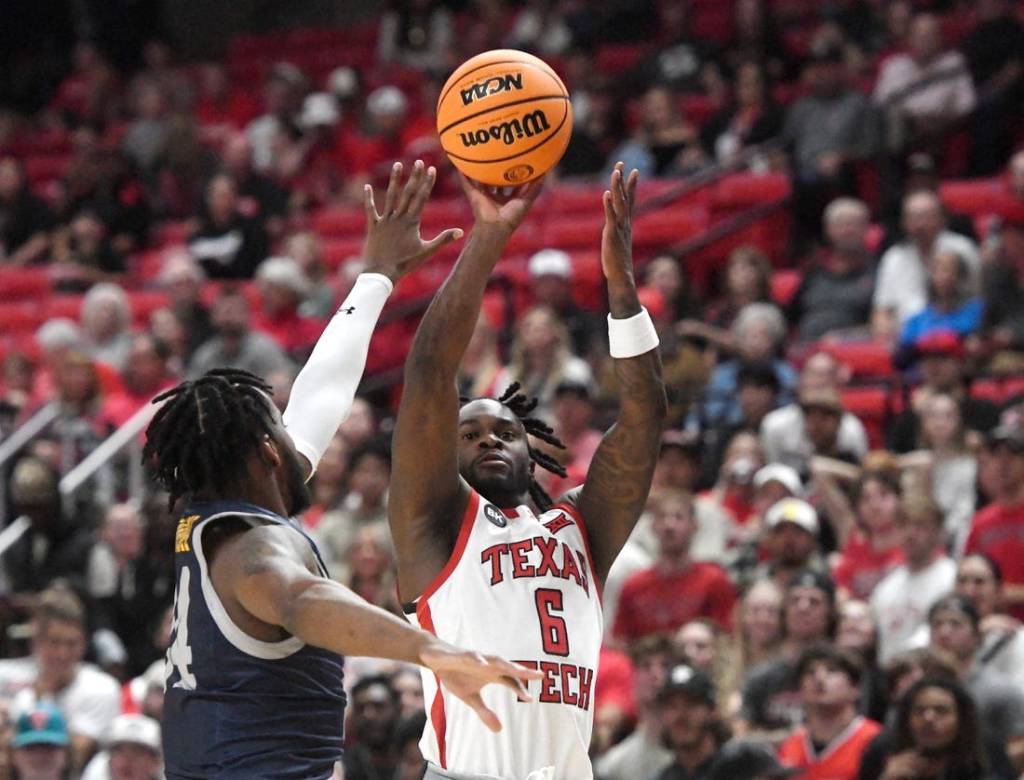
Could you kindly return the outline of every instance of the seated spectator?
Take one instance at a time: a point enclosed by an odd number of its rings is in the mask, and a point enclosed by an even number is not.
[[[874,280],[874,270],[867,244],[867,233],[870,215],[866,204],[853,198],[837,198],[825,210],[823,219],[828,248],[804,275],[798,288],[786,308],[786,315],[790,324],[796,327],[800,341],[813,342],[831,335],[839,336],[861,328],[869,323]]]
[[[81,325],[92,355],[97,360],[111,366],[120,372],[125,369],[131,344],[131,316],[130,303],[126,293],[120,286],[112,283],[101,283],[92,287],[83,300],[81,311]]]
[[[892,569],[904,562],[898,525],[901,492],[898,475],[885,471],[868,471],[859,478],[855,492],[855,509],[853,522],[849,523],[833,516],[833,520],[851,528],[833,569],[833,577],[843,593],[856,599],[868,599],[878,583],[884,579]]]
[[[835,645],[838,649],[847,651],[859,660],[862,670],[858,711],[872,720],[882,722],[885,717],[887,705],[887,696],[884,676],[877,662],[877,627],[869,604],[865,601],[857,599],[847,599],[841,602],[836,633]]]
[[[133,162],[143,179],[155,189],[158,183],[158,172],[166,161],[166,154],[171,132],[171,108],[169,95],[162,84],[152,79],[143,79],[135,89],[133,112],[135,119],[128,127],[121,144],[124,151]]]
[[[673,757],[663,742],[658,711],[658,696],[665,684],[668,672],[673,666],[672,647],[664,636],[652,636],[632,643],[628,649],[633,668],[633,702],[636,712],[636,725],[631,733],[594,761],[595,775],[602,780],[632,780],[636,778],[655,778],[672,763]]]
[[[382,182],[386,180],[391,168],[391,161],[405,157],[404,150],[409,140],[405,132],[413,130],[413,123],[408,121],[410,112],[408,99],[397,86],[385,85],[374,90],[366,97],[364,121],[358,131],[342,136],[339,143],[337,157],[339,167],[346,174],[353,189],[353,193],[358,193],[361,202],[362,182]]]
[[[680,664],[669,670],[666,681],[658,696],[658,716],[663,734],[663,742],[673,755],[673,762],[659,774],[654,776],[653,780],[684,780],[705,775],[710,769],[727,734],[718,719],[714,684],[705,673],[685,664]]]
[[[76,215],[66,230],[58,231],[54,242],[53,259],[59,265],[55,268],[57,288],[62,291],[72,291],[87,290],[94,282],[113,281],[127,270],[125,258],[114,249],[108,237],[107,227],[96,212],[84,209]]]
[[[708,384],[704,409],[695,413],[708,427],[737,422],[741,412],[737,394],[739,367],[744,363],[770,362],[779,384],[779,403],[786,403],[791,399],[797,383],[797,377],[792,367],[778,355],[785,336],[785,324],[781,314],[773,304],[756,303],[747,305],[738,315],[730,328],[737,347],[738,357],[721,363],[714,369]]]
[[[861,664],[845,651],[823,644],[808,648],[800,656],[794,669],[802,706],[806,718],[805,723],[786,739],[779,748],[779,758],[783,764],[802,770],[801,778],[827,778],[831,780],[856,780],[862,754],[870,742],[882,729],[878,723],[858,715],[858,702],[862,672]]]
[[[727,446],[718,478],[712,488],[699,494],[697,500],[697,513],[701,519],[700,540],[707,540],[709,550],[716,549],[721,553],[739,529],[757,519],[754,503],[754,476],[765,463],[757,439],[752,433],[742,432],[733,437]],[[717,534],[713,534],[708,525],[713,522],[718,525]],[[719,546],[714,548],[710,542],[715,538]]]
[[[761,526],[760,543],[763,559],[752,572],[745,573],[744,579],[752,583],[769,577],[782,588],[797,574],[806,570],[823,572],[827,569],[819,549],[820,526],[817,511],[808,503],[798,498],[787,497],[772,505],[766,512]]]
[[[276,372],[289,370],[290,366],[288,358],[278,345],[267,336],[251,329],[249,305],[245,297],[239,290],[227,287],[223,289],[214,304],[211,316],[216,334],[210,338],[195,352],[189,365],[188,376],[200,376],[212,368],[226,367],[243,369],[262,377],[267,377]]]
[[[189,240],[189,250],[211,279],[246,279],[252,277],[257,267],[267,256],[268,238],[262,220],[256,217],[247,217],[240,209],[237,186],[228,174],[217,174],[207,184],[203,212],[198,223]]]
[[[276,160],[275,150],[279,135],[297,131],[297,120],[306,86],[306,79],[301,70],[288,62],[278,62],[268,71],[263,84],[263,105],[264,113],[249,122],[245,131],[252,145],[253,162],[258,171],[266,171],[272,168]]]
[[[422,684],[422,679],[417,669],[410,665],[400,667],[389,677],[393,688],[398,692],[400,699],[400,714],[402,718],[409,718],[424,712],[425,706]]]
[[[1020,101],[1024,63],[1024,26],[1015,14],[1015,4],[1004,0],[984,0],[977,4],[977,21],[961,42],[959,47],[964,53],[978,99],[978,103],[971,129],[972,140],[969,173],[974,177],[991,175],[997,172],[1011,152],[1014,139],[1009,127],[1014,116],[1016,101]]]
[[[287,184],[292,193],[292,202],[296,207],[308,209],[334,201],[343,190],[345,182],[337,163],[337,133],[336,128],[340,121],[340,114],[335,97],[331,93],[315,92],[305,96],[302,111],[298,120],[302,135],[285,143],[279,153],[277,163],[273,170],[276,179]]]
[[[847,82],[842,49],[834,44],[823,41],[812,48],[806,73],[812,92],[791,105],[782,134],[789,148],[795,200],[794,207],[799,232],[806,237],[815,237],[820,229],[820,219],[822,206],[838,194],[851,192],[853,185],[853,164],[869,159],[877,146],[877,123],[870,103],[860,92],[851,88]]]
[[[201,267],[185,248],[170,250],[166,256],[158,279],[160,287],[168,292],[170,310],[178,320],[185,331],[186,345],[185,357],[189,359],[202,344],[215,334],[209,311],[201,299],[200,294],[205,275]]]
[[[880,663],[884,665],[900,653],[928,643],[927,614],[932,605],[952,589],[955,579],[955,563],[941,551],[943,520],[942,512],[929,498],[913,494],[903,499],[897,523],[905,562],[894,569],[879,583],[871,594],[870,603],[878,626],[879,636],[878,651]]]
[[[318,339],[324,325],[322,321],[301,316],[299,312],[301,304],[312,288],[296,260],[284,257],[272,257],[262,262],[256,274],[262,308],[253,319],[253,328],[271,337],[285,352],[297,359],[304,359]]]
[[[582,359],[572,353],[568,330],[555,312],[546,306],[537,306],[524,313],[517,323],[515,337],[511,346],[509,364],[496,378],[495,387],[501,392],[513,382],[520,382],[523,392],[538,399],[537,414],[546,419],[550,419],[555,387],[565,380],[589,385],[593,383],[593,376],[589,365]]]
[[[334,567],[335,576],[354,593],[367,602],[398,616],[402,613],[402,607],[398,600],[393,547],[388,526],[381,524],[358,526],[340,566]]]
[[[979,614],[982,643],[976,655],[977,666],[991,669],[995,673],[1013,681],[1024,690],[1024,635],[1018,621],[1002,612],[1001,590],[1003,585],[1001,569],[995,561],[981,553],[973,553],[965,556],[958,565],[955,593],[969,599]]]
[[[46,260],[51,244],[50,232],[54,226],[53,216],[44,201],[32,194],[26,179],[23,165],[12,157],[0,157],[0,265],[23,266]]]
[[[987,772],[989,761],[983,746],[979,713],[971,694],[957,681],[941,677],[928,677],[915,682],[902,698],[897,713],[891,744],[868,770],[862,769],[859,775],[860,780],[885,780],[901,778],[927,778],[942,777],[951,780],[994,780],[994,776]]]
[[[391,457],[386,442],[372,439],[354,448],[348,458],[348,492],[338,508],[325,513],[317,528],[317,535],[324,543],[323,552],[344,568],[351,547],[361,529],[371,527],[387,529],[387,493],[391,470]],[[335,566],[335,576],[344,581],[345,573]]]
[[[781,651],[782,635],[782,592],[772,579],[763,579],[751,583],[741,597],[734,613],[733,643],[725,660],[727,665],[721,675],[722,688],[719,692],[719,701],[724,703],[722,713],[732,719],[739,710],[742,702],[740,692],[749,671],[777,657]]]
[[[225,143],[222,155],[223,170],[233,178],[238,192],[238,210],[244,217],[262,220],[269,235],[273,238],[280,236],[283,230],[289,199],[288,191],[275,180],[257,170],[254,165],[252,147],[248,137],[243,133],[234,133]]]
[[[921,414],[921,438],[926,450],[906,456],[918,462],[924,474],[923,485],[944,513],[946,546],[958,556],[962,552],[976,507],[977,459],[968,447],[960,410],[956,400],[948,394],[936,393],[923,402]]]
[[[910,316],[905,323],[899,338],[900,347],[910,347],[923,338],[936,333],[950,331],[964,339],[981,329],[985,303],[975,294],[974,279],[966,260],[954,251],[939,249],[930,261],[927,304],[922,310]]]
[[[925,446],[921,438],[921,416],[926,400],[936,394],[943,393],[955,399],[959,406],[962,423],[972,438],[985,433],[998,423],[998,408],[991,401],[971,397],[965,372],[965,349],[961,340],[952,333],[942,332],[920,339],[914,350],[921,382],[912,394],[909,406],[894,419],[887,431],[887,442],[890,450],[902,454]]]
[[[68,732],[65,719],[57,707],[47,702],[41,702],[36,706],[29,708],[17,715],[10,744],[10,763],[15,780],[65,780],[70,777],[73,765]]]
[[[831,640],[834,635],[837,618],[834,585],[826,575],[807,570],[793,578],[786,586],[783,599],[783,644],[780,656],[751,670],[743,687],[742,706],[739,716],[741,729],[746,732],[755,732],[767,740],[779,742],[803,721],[803,710],[794,674],[796,663],[803,651],[815,644]]]
[[[499,332],[487,311],[481,311],[459,368],[457,383],[460,397],[472,398],[495,397],[501,393],[495,384],[503,369],[499,345]]]
[[[1004,598],[1008,612],[1019,620],[1024,618],[1024,431],[1019,424],[1008,421],[993,430],[986,441],[985,463],[992,492],[990,504],[978,512],[973,518],[965,547],[967,553],[979,552],[988,555],[1000,566],[1004,579]]]
[[[29,524],[22,535],[0,555],[6,589],[16,601],[23,600],[59,579],[80,582],[85,572],[89,549],[93,543],[92,534],[86,526],[77,522],[64,511],[59,486],[59,473],[48,463],[36,457],[26,457],[17,463],[10,477],[9,492],[14,516],[27,518]]]
[[[712,116],[701,129],[700,136],[706,155],[724,165],[732,165],[751,147],[773,140],[780,134],[783,123],[783,114],[772,98],[767,77],[761,65],[753,61],[747,61],[738,66],[734,79],[732,104]]]
[[[983,735],[1007,749],[1009,756],[1017,755],[1024,744],[1024,692],[1015,685],[1012,678],[1002,676],[991,667],[978,663],[978,653],[982,645],[983,636],[980,629],[980,617],[971,600],[961,595],[951,594],[937,601],[928,612],[932,648],[945,653],[953,664],[963,684],[967,687],[978,707]]]
[[[700,306],[691,282],[683,274],[680,260],[671,254],[663,254],[652,258],[647,264],[644,273],[644,286],[660,292],[666,307],[666,318],[674,323],[687,317],[699,316]]]
[[[721,468],[726,447],[738,433],[745,432],[757,434],[765,417],[776,408],[780,389],[779,380],[773,365],[768,362],[742,362],[737,372],[737,398],[740,411],[739,418],[705,430],[703,437],[705,481],[713,481]]]
[[[731,252],[724,270],[724,294],[722,300],[708,308],[705,320],[711,326],[728,331],[741,310],[753,303],[765,303],[771,301],[771,282],[772,266],[766,255],[758,248],[751,246],[741,246]],[[730,340],[725,346],[730,350],[736,349]]]
[[[585,358],[590,354],[599,323],[596,315],[583,309],[577,305],[572,296],[572,265],[570,256],[561,250],[545,249],[533,254],[528,263],[529,284],[534,306],[547,306],[559,317],[569,331],[573,352]]]
[[[907,53],[894,55],[882,63],[872,99],[886,113],[889,124],[900,123],[908,125],[900,134],[913,144],[914,138],[939,139],[953,123],[973,110],[977,100],[972,81],[963,56],[959,51],[944,49],[939,17],[930,13],[919,13],[912,19],[909,30]]]
[[[377,60],[382,63],[399,62],[419,70],[451,68],[450,58],[455,44],[456,29],[450,10],[441,4],[409,2],[400,4],[388,10],[382,15],[377,35]]]
[[[322,244],[315,233],[308,231],[292,234],[285,239],[285,256],[295,259],[313,288],[300,307],[300,314],[305,317],[324,318],[332,316],[336,308],[336,293],[332,286],[324,260]]]
[[[793,770],[781,764],[771,748],[757,740],[734,739],[725,743],[720,749],[707,775],[708,780],[734,780],[739,777],[749,776],[758,780],[776,780],[793,777]]]
[[[216,142],[228,137],[234,132],[243,130],[259,113],[258,103],[244,90],[233,85],[224,66],[219,63],[204,63],[199,70],[197,99],[193,107],[193,112],[205,140]]]
[[[698,130],[681,115],[675,96],[666,86],[652,86],[643,94],[642,101],[641,123],[634,137],[613,152],[611,160],[625,160],[628,167],[639,169],[642,176],[659,177],[684,174],[693,171],[704,162],[704,154],[700,144]]]
[[[560,496],[570,489],[583,484],[592,458],[603,438],[603,432],[593,427],[594,409],[593,389],[589,385],[573,382],[562,382],[555,389],[552,411],[555,432],[565,446],[565,450],[555,450],[550,453],[561,462],[567,473],[565,479],[551,479],[545,487],[550,496]]]
[[[663,43],[642,61],[630,76],[628,87],[638,93],[646,86],[652,84],[663,84],[675,93],[692,93],[701,91],[705,83],[708,67],[717,61],[719,54],[719,45],[704,36],[694,34],[690,25],[692,10],[688,5],[665,4],[658,8],[659,37]]]
[[[804,470],[809,459],[815,452],[816,443],[811,440],[806,416],[799,402],[789,404],[768,414],[763,421],[760,430],[760,438],[767,462],[787,463],[799,471]],[[825,396],[821,391],[837,390],[843,379],[843,368],[833,356],[824,352],[818,352],[809,357],[802,368],[799,380],[800,393],[806,393],[805,398]],[[868,450],[867,434],[861,421],[849,412],[841,411],[834,443],[837,452],[847,453],[859,461]]]
[[[905,236],[904,240],[890,247],[880,259],[873,298],[872,331],[877,338],[895,339],[909,318],[927,306],[928,259],[941,250],[954,251],[969,267],[971,279],[976,279],[979,269],[978,249],[970,239],[947,230],[941,203],[936,193],[919,190],[904,197],[902,212],[902,223]]]
[[[149,333],[139,333],[132,336],[125,369],[122,376],[123,384],[121,389],[105,398],[101,414],[115,426],[119,427],[125,423],[157,394],[173,386],[175,380],[168,368],[169,349]]]
[[[96,755],[85,768],[80,780],[147,780],[160,777],[162,768],[162,750],[160,724],[152,718],[139,714],[123,714],[114,719],[104,741],[105,749]]]
[[[735,591],[725,572],[716,564],[692,561],[689,554],[690,543],[697,529],[693,499],[689,494],[673,492],[660,494],[653,498],[654,515],[652,530],[657,540],[657,555],[653,566],[630,577],[624,584],[620,598],[613,635],[619,641],[628,642],[656,633],[670,633],[695,617],[703,616],[712,618],[725,629],[731,628],[731,618],[736,596]]]
[[[995,372],[1014,372],[1024,369],[1024,223],[1009,220],[1000,225],[998,248],[992,261],[985,264],[982,272],[984,309],[983,336],[992,355],[990,367]],[[1024,154],[1020,154],[1020,168],[1024,172]]]
[[[732,35],[724,55],[724,61],[731,71],[737,72],[748,62],[757,63],[774,81],[789,80],[793,76],[791,56],[785,43],[771,4],[762,0],[741,0],[733,6]]]
[[[16,712],[37,707],[41,701],[50,700],[59,708],[66,721],[75,766],[81,766],[93,753],[120,710],[120,688],[115,679],[83,661],[87,645],[85,608],[78,598],[67,586],[54,586],[40,593],[33,615],[32,656],[0,660],[0,690]]]
[[[343,755],[344,776],[346,780],[374,780],[381,777],[393,777],[400,758],[396,739],[400,710],[400,700],[388,677],[381,675],[371,675],[360,680],[352,687],[348,721],[351,741]]]

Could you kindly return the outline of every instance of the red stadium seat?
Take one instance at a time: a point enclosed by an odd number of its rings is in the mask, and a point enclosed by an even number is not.
[[[84,299],[84,295],[59,295],[52,296],[45,302],[45,315],[47,319],[58,318],[67,318],[76,321],[80,319],[81,306]]]
[[[0,303],[0,334],[7,336],[28,332],[34,332],[46,319],[43,308],[34,303],[24,302],[16,303]]]
[[[361,256],[364,242],[364,236],[344,238],[327,238],[322,241],[323,260],[328,269],[335,272],[348,259]]]
[[[617,75],[632,68],[646,53],[647,47],[636,44],[607,44],[600,47],[596,56],[596,69],[602,73],[610,75]]]
[[[61,178],[66,171],[70,158],[68,154],[59,153],[57,154],[35,154],[24,158],[23,162],[27,179],[33,187],[38,187]]]
[[[605,187],[601,185],[562,185],[552,188],[543,195],[541,205],[550,215],[558,215],[577,214],[590,215],[603,213],[602,199]]]
[[[325,238],[345,238],[353,236],[364,236],[366,227],[366,213],[361,207],[333,206],[319,210],[312,215],[311,223],[314,231]],[[378,208],[382,208],[384,203],[378,203]]]
[[[562,249],[566,251],[591,248],[599,246],[604,220],[603,213],[599,216],[552,217],[545,225],[543,231],[543,243],[545,247]]]
[[[20,268],[12,267],[10,268],[0,268],[0,302],[9,302],[24,298],[39,298],[49,293],[51,289],[51,283],[48,268],[36,267]]]
[[[716,208],[730,210],[781,200],[790,194],[790,184],[786,175],[777,173],[765,174],[742,173],[724,177],[715,185],[713,204]]]
[[[771,297],[777,303],[783,306],[787,305],[791,301],[797,290],[802,280],[802,276],[800,272],[792,269],[788,269],[773,272],[770,282],[771,288]]]
[[[691,238],[706,229],[709,221],[707,210],[699,207],[692,208],[684,206],[668,208],[641,215],[635,219],[633,230],[634,246],[640,249],[662,248]]]
[[[846,411],[858,417],[864,425],[869,437],[870,447],[883,447],[885,424],[888,418],[889,410],[888,403],[889,389],[884,386],[858,387],[846,388],[841,391],[842,402]]]
[[[131,306],[133,321],[136,325],[146,326],[153,312],[168,305],[169,299],[167,293],[163,291],[139,290],[129,290],[128,295]]]
[[[845,341],[843,342],[824,342],[819,344],[817,348],[831,355],[840,362],[850,368],[855,378],[883,378],[890,377],[894,370],[891,353],[888,343],[876,341]]]

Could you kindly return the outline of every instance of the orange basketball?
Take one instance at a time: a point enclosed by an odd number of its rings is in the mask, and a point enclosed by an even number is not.
[[[437,125],[441,144],[453,164],[469,178],[484,184],[499,186],[518,185],[539,177],[555,166],[565,152],[572,131],[572,113],[568,93],[562,81],[548,65],[533,55],[515,50],[492,50],[469,59],[456,70],[444,85],[437,105]]]

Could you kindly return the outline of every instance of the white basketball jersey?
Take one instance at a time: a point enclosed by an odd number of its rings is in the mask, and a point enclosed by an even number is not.
[[[444,640],[486,654],[496,654],[543,672],[543,679],[529,683],[532,703],[520,703],[510,689],[492,684],[482,691],[482,697],[504,725],[500,733],[491,733],[468,706],[447,692],[427,669],[422,674],[428,719],[420,749],[427,760],[449,771],[502,780],[590,780],[593,776],[588,754],[592,731],[595,682],[604,621],[583,522],[574,508],[562,503],[538,517],[525,505],[503,512],[473,491],[468,503],[454,551],[446,566],[417,601],[409,620]]]

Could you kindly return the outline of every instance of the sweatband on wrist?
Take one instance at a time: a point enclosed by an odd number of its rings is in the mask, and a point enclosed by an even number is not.
[[[641,311],[634,316],[624,319],[614,319],[609,313],[608,318],[608,324],[610,355],[614,358],[629,358],[641,355],[657,347],[660,343],[657,332],[646,308],[641,307]]]
[[[324,330],[305,365],[293,382],[288,405],[283,415],[283,422],[298,451],[308,459],[314,471],[342,422],[347,418],[365,367],[370,341],[378,319],[393,288],[391,280],[382,274],[364,273],[358,277],[352,289]]]

